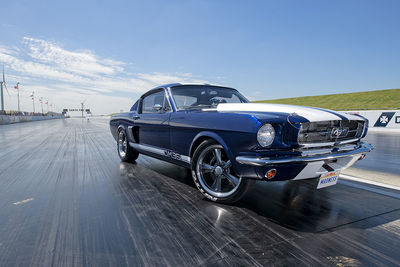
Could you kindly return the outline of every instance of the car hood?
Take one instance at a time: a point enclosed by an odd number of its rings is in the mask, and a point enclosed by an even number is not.
[[[311,107],[306,107],[293,105],[275,104],[253,103],[222,103],[217,106],[217,112],[235,112],[248,114],[253,112],[272,113],[287,113],[288,117],[289,115],[296,116],[294,115],[300,116],[307,120],[311,122],[316,121],[341,120],[362,120],[361,117],[341,112],[338,112],[330,110]]]

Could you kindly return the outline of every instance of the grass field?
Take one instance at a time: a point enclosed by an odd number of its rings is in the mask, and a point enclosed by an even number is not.
[[[287,104],[318,107],[335,110],[360,110],[383,109],[400,109],[400,89],[390,89],[386,90],[381,90],[362,92],[357,93],[337,94],[329,95],[311,96],[292,98],[278,99],[274,100],[252,101],[256,103],[272,103]]]

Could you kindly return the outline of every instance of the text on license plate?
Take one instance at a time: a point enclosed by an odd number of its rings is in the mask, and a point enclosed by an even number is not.
[[[340,171],[332,171],[334,172],[329,172],[322,175],[321,174],[317,188],[318,189],[330,186],[336,184],[339,178]]]

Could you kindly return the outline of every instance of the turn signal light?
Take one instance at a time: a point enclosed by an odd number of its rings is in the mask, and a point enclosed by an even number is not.
[[[265,174],[265,178],[270,179],[274,178],[276,174],[277,170],[276,172],[276,169],[272,169],[270,170]]]

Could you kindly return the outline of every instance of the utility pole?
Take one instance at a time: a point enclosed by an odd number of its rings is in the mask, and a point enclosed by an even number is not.
[[[33,105],[33,113],[35,113],[35,108],[34,95],[34,91],[33,91],[30,97],[32,97]]]

